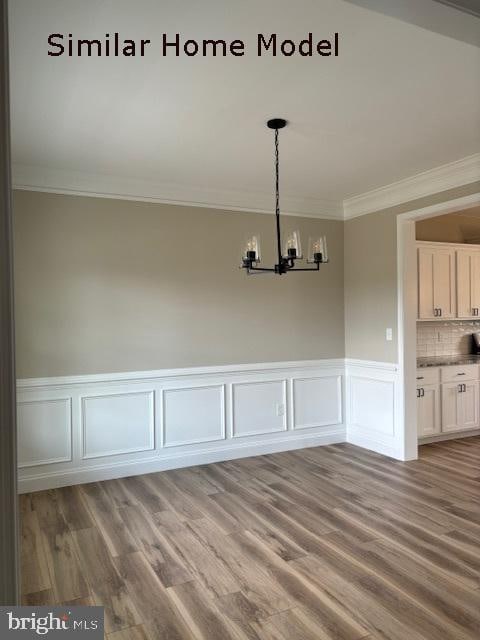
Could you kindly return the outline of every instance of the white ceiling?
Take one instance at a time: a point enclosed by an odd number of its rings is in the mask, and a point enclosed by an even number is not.
[[[95,192],[95,182],[110,185],[112,194],[123,184],[174,201],[194,201],[202,191],[206,201],[229,205],[261,210],[271,202],[273,139],[263,123],[271,116],[287,117],[291,124],[281,135],[281,174],[283,199],[300,211],[325,205],[334,211],[345,199],[480,152],[480,48],[341,0],[136,0],[13,0],[10,5],[12,132],[12,154],[18,183],[64,184],[66,190]],[[125,38],[149,38],[153,42],[144,58],[86,58],[48,57],[47,38],[50,33],[73,33],[74,37],[93,38],[117,31]],[[318,40],[340,32],[339,58],[256,57],[256,34],[277,32],[281,38],[302,39],[311,31]],[[242,58],[160,57],[162,33],[190,38],[240,38],[246,42],[247,54]]]

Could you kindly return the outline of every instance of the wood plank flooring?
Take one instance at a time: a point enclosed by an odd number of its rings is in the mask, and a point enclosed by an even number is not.
[[[418,461],[404,463],[346,444],[307,449],[23,495],[21,499],[22,531],[23,600],[25,604],[104,604],[107,640],[479,640],[480,628],[480,436],[422,446]]]

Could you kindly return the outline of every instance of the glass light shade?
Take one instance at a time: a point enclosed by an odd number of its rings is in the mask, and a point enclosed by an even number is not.
[[[328,262],[328,253],[326,236],[319,237],[309,238],[309,248],[308,253],[307,262],[312,263],[316,263],[320,262],[323,263]]]
[[[293,231],[287,235],[284,245],[284,249],[283,258],[289,258],[302,259],[302,253],[300,235],[299,231]]]
[[[260,241],[260,235],[254,235],[249,237],[248,237],[245,243],[243,252],[242,257],[243,260],[249,260],[253,262],[261,262]]]

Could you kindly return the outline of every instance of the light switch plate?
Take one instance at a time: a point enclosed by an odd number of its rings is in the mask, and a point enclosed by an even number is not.
[[[392,328],[386,328],[386,340],[388,341],[392,341],[393,337],[393,332]]]

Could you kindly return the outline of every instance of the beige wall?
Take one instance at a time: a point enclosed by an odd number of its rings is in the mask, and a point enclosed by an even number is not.
[[[345,331],[346,357],[391,362],[398,362],[397,333],[397,231],[396,217],[402,213],[475,193],[480,191],[480,181],[460,188],[446,191],[424,198],[347,221],[345,225]],[[387,342],[385,338],[385,330],[388,326],[393,328],[393,342]]]
[[[480,238],[480,217],[472,217],[455,213],[447,215],[440,216],[419,221],[416,224],[416,239],[425,241],[448,242],[463,243],[475,240],[478,242]]]
[[[16,298],[17,375],[21,378],[223,364],[344,357],[343,222],[285,217],[285,229],[299,227],[305,244],[309,234],[327,233],[332,263],[323,267],[320,274],[291,274],[283,277],[264,275],[249,277],[238,268],[242,241],[249,232],[260,232],[266,261],[273,259],[274,216],[94,198],[27,192],[14,192]]]
[[[261,233],[265,262],[273,259],[273,216],[30,192],[14,192],[15,238],[17,363],[18,377],[47,376],[330,357],[346,357],[392,362],[397,362],[397,303],[396,218],[400,213],[477,192],[480,182],[379,212],[342,222],[285,217],[285,229],[299,227],[305,244],[309,234],[324,232],[329,236],[331,262],[318,274],[293,274],[283,277],[261,276],[248,277],[237,267],[243,238],[253,231]],[[393,327],[393,342],[385,341],[385,328]]]

